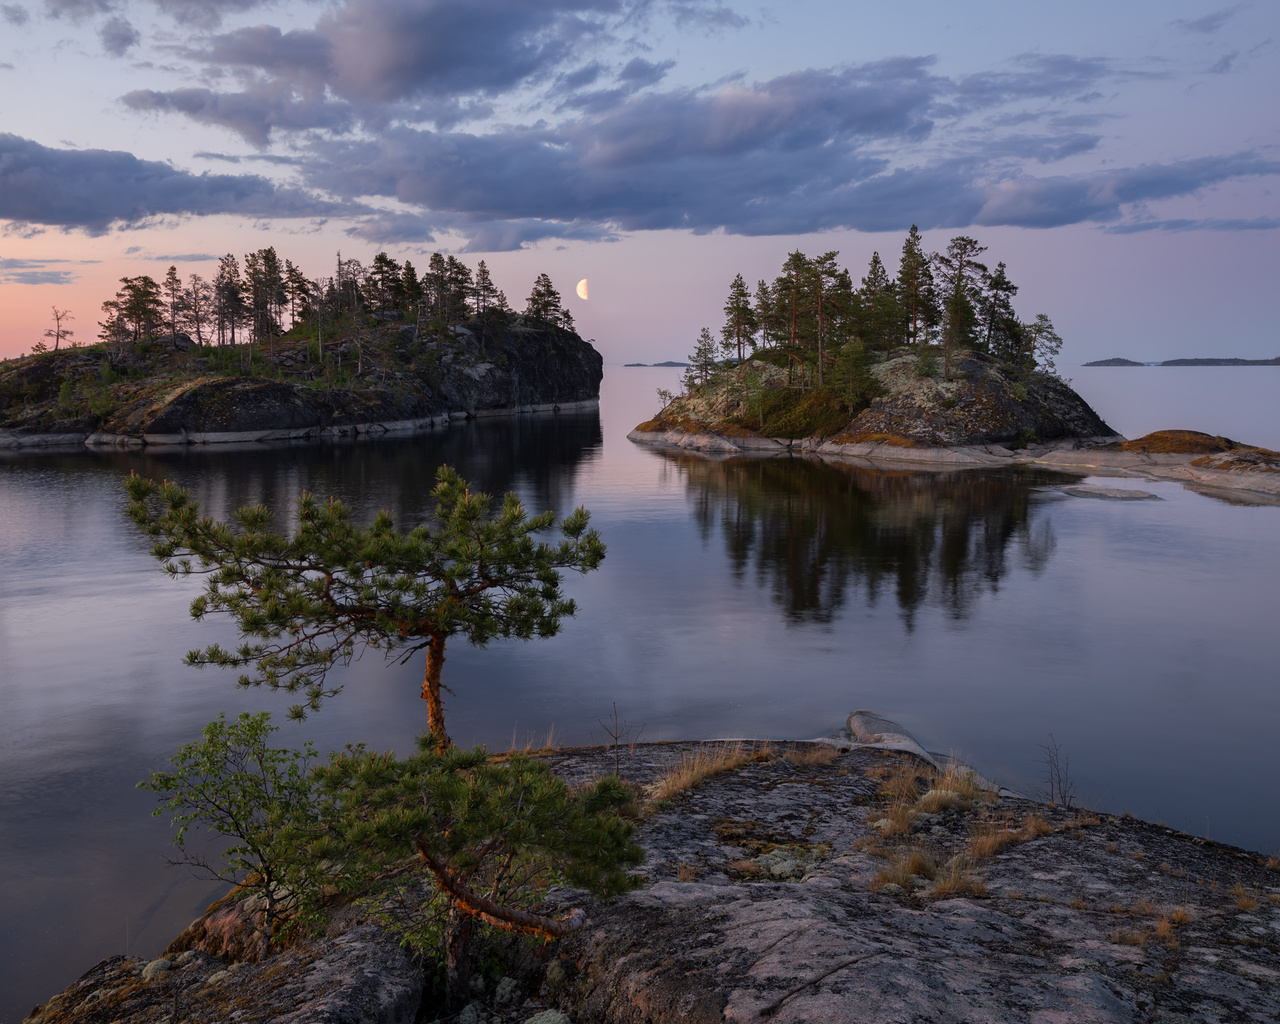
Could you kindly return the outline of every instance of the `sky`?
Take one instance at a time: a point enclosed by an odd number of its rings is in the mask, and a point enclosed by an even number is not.
[[[704,325],[718,330],[731,278],[773,278],[789,251],[836,251],[858,279],[877,250],[893,272],[906,230],[917,223],[932,251],[960,233],[976,237],[1020,288],[1014,306],[1025,320],[1047,312],[1066,341],[1060,365],[1116,355],[1145,360],[1194,355],[1280,356],[1273,305],[1280,250],[1279,4],[1081,1],[1070,3],[799,0],[775,7],[694,0],[0,0],[0,357],[26,352],[52,323],[52,307],[70,310],[77,341],[95,340],[101,305],[124,275],[213,274],[219,257],[272,245],[311,276],[329,274],[338,252],[367,262],[380,250],[421,267],[435,250],[484,261],[517,309],[544,270],[608,363],[682,358]],[[589,302],[572,295],[579,278],[590,279]]]

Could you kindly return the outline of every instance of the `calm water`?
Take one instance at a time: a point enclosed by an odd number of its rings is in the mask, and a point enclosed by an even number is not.
[[[609,368],[600,415],[472,424],[425,438],[346,447],[185,451],[159,455],[31,455],[0,460],[0,1016],[9,1024],[107,954],[155,955],[219,890],[165,864],[170,829],[149,814],[154,798],[132,787],[220,711],[283,709],[292,699],[237,689],[228,675],[182,667],[186,649],[233,637],[224,621],[191,622],[186,610],[195,585],[166,579],[122,514],[121,478],[130,470],[181,480],[216,514],[256,500],[286,507],[301,488],[342,497],[366,516],[386,506],[406,525],[423,517],[435,466],[445,460],[488,491],[518,490],[533,508],[587,506],[610,549],[600,572],[568,581],[581,611],[553,641],[450,647],[444,680],[458,693],[446,706],[455,739],[501,746],[554,732],[566,743],[600,742],[611,702],[650,739],[740,735],[787,738],[835,733],[851,709],[870,708],[906,724],[931,750],[953,750],[1013,788],[1038,788],[1040,745],[1051,731],[1067,751],[1083,800],[1263,851],[1280,846],[1280,799],[1274,786],[1280,591],[1280,508],[1229,504],[1171,484],[1119,481],[1158,493],[1163,501],[1116,503],[1066,498],[1056,487],[1075,478],[1045,473],[876,473],[795,460],[704,460],[631,446],[624,433],[652,412],[654,387],[670,385],[679,371]],[[1078,371],[1075,383],[1118,428],[1130,433],[1186,425],[1280,447],[1271,377],[1236,386],[1211,424],[1192,389],[1171,396],[1162,374],[1239,374],[1237,370]],[[283,722],[282,741],[335,748],[350,740],[407,750],[424,720],[418,665],[396,668],[371,655],[344,672],[345,691],[302,726]],[[1126,378],[1132,395],[1119,416],[1104,392]]]

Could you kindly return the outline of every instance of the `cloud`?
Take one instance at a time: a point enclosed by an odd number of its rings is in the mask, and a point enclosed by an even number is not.
[[[220,25],[225,15],[245,12],[264,5],[267,0],[155,0],[156,6],[163,12],[172,17],[180,24],[206,29],[214,28]]]
[[[727,7],[713,3],[699,2],[699,0],[673,0],[667,4],[667,8],[673,16],[677,25],[683,27],[689,25],[711,29],[742,28],[749,24],[748,19]]]
[[[675,64],[675,60],[667,60],[656,64],[639,57],[635,57],[620,71],[617,77],[619,81],[638,87],[653,85],[660,81]]]
[[[9,134],[0,132],[0,219],[83,230],[91,234],[103,234],[114,224],[135,224],[160,215],[206,215],[224,213],[252,216],[305,217],[329,215],[342,209],[336,204],[319,200],[301,191],[278,186],[259,176],[193,175],[163,163],[141,160],[126,152],[101,150],[58,150]]]
[[[118,15],[108,20],[101,28],[99,34],[104,51],[113,56],[122,57],[132,47],[137,45],[141,39],[141,35],[130,22]]]
[[[1214,74],[1225,74],[1230,72],[1233,68],[1239,56],[1239,51],[1234,51],[1223,56],[1210,67],[1207,72]]]
[[[78,279],[78,275],[67,271],[56,270],[52,271],[36,271],[18,272],[6,275],[1,279],[6,283],[32,285],[64,285],[72,283]]]
[[[230,128],[255,146],[267,146],[274,129],[297,130],[323,128],[336,132],[345,132],[353,127],[355,118],[349,105],[327,101],[321,94],[299,97],[286,82],[260,82],[241,93],[219,93],[203,87],[182,88],[168,92],[137,90],[122,96],[122,102],[134,111],[179,112],[197,122]]]
[[[839,228],[899,230],[914,222],[924,228],[982,226],[1052,227],[1083,222],[1114,224],[1144,203],[1190,195],[1226,180],[1280,174],[1280,164],[1251,152],[1071,175],[1032,176],[1021,168],[1026,159],[1049,163],[1096,148],[1099,136],[1073,131],[1036,135],[1016,134],[964,144],[932,140],[934,105],[952,102],[945,83],[934,78],[928,61],[903,59],[835,71],[799,72],[749,87],[733,85],[712,93],[681,91],[635,96],[602,115],[572,118],[557,125],[509,126],[480,134],[395,127],[372,139],[314,139],[300,171],[312,186],[349,198],[393,199],[420,214],[384,216],[353,229],[364,238],[409,241],[443,229],[467,233],[473,245],[511,248],[567,230],[582,238],[653,229],[723,230],[743,234],[791,234]]]
[[[27,9],[21,5],[13,4],[7,5],[0,5],[0,16],[8,23],[15,26],[21,26],[27,24],[30,18],[30,15]]]
[[[206,253],[179,253],[177,254],[158,254],[151,258],[157,261],[176,263],[205,262],[222,259],[221,255]]]
[[[1234,15],[1248,6],[1248,4],[1239,4],[1221,9],[1194,20],[1180,19],[1175,20],[1170,24],[1188,31],[1203,34],[1211,34],[1216,32],[1224,26]]]
[[[112,11],[115,6],[113,0],[45,0],[45,9],[49,16],[56,19],[65,16],[77,23],[91,17]]]
[[[492,113],[487,98],[507,93],[536,79],[550,79],[562,65],[577,60],[582,42],[607,38],[610,19],[622,16],[623,0],[348,0],[322,13],[314,28],[285,31],[265,24],[210,36],[198,45],[176,47],[178,54],[206,65],[215,73],[234,71],[249,84],[239,94],[192,88],[169,91],[139,90],[124,97],[132,109],[183,113],[197,121],[229,128],[260,147],[266,145],[275,130],[348,130],[356,113],[369,124],[404,117],[444,128]],[[597,73],[588,65],[576,84],[571,73],[566,88],[579,88]],[[96,0],[55,0],[61,3],[88,3]],[[662,66],[639,63],[633,71]]]
[[[1261,217],[1249,219],[1217,218],[1201,219],[1174,219],[1147,221],[1111,226],[1105,229],[1110,234],[1129,234],[1152,231],[1180,232],[1206,230],[1221,231],[1234,231],[1273,230],[1280,228],[1280,218],[1270,217]]]
[[[72,261],[59,259],[43,260],[0,258],[0,283],[35,285],[63,285],[72,283],[80,277],[75,271],[63,269],[49,269],[50,265],[61,264],[82,265],[100,262],[95,260]]]

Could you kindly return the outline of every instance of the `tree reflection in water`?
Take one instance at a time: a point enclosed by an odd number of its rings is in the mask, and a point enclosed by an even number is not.
[[[927,603],[942,607],[953,620],[964,620],[982,595],[996,592],[1002,579],[1016,566],[1039,575],[1056,549],[1050,520],[1039,513],[1035,487],[1066,482],[1061,474],[1025,468],[996,471],[953,471],[883,470],[798,458],[736,458],[713,460],[697,456],[671,455],[685,479],[704,540],[720,529],[738,582],[753,573],[756,585],[768,588],[788,620],[830,624],[852,591],[862,589],[872,606],[891,587],[909,630],[919,608]]]

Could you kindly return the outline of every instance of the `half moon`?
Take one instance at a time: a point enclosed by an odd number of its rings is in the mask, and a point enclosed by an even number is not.
[[[578,297],[585,301],[588,300],[588,281],[585,277],[577,283],[576,290]]]

